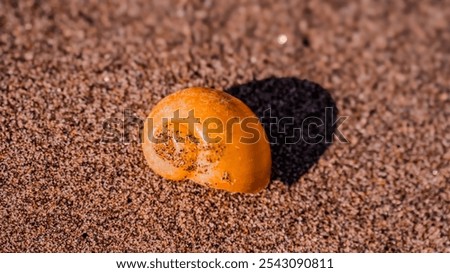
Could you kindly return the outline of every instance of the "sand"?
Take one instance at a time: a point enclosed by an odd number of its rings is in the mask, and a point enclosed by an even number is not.
[[[264,1],[242,1],[238,4],[214,1],[129,1],[0,1],[0,252],[450,252],[450,1]],[[284,92],[284,77],[293,77],[294,81],[306,80],[320,86],[320,96],[312,96],[310,89],[297,86],[296,104],[278,108],[280,115],[288,113],[322,116],[323,106],[332,105],[346,120],[336,128],[348,141],[335,137],[330,145],[296,146],[293,153],[275,155],[276,177],[266,190],[256,195],[234,194],[206,188],[191,182],[168,182],[152,172],[146,164],[139,142],[140,121],[161,98],[177,90],[192,86],[205,86],[239,93],[239,86],[253,87],[270,78],[277,87],[274,92]],[[289,172],[287,178],[277,171],[285,169]],[[317,106],[319,112],[307,112]],[[113,130],[120,133],[111,138]]]

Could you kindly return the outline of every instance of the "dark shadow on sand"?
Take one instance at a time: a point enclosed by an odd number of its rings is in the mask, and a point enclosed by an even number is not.
[[[272,180],[278,179],[289,185],[295,182],[314,165],[333,141],[333,134],[336,128],[335,123],[338,111],[334,101],[329,93],[318,84],[292,77],[282,78],[271,77],[263,80],[253,81],[240,85],[230,87],[226,91],[238,98],[248,105],[261,120],[271,143],[272,159]]]

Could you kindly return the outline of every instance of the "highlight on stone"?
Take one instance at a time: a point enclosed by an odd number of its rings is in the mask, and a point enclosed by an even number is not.
[[[144,123],[142,148],[146,159],[151,169],[156,173],[167,179],[178,181],[189,179],[199,184],[231,192],[254,193],[259,192],[267,186],[270,180],[271,168],[271,154],[269,142],[262,125],[254,113],[240,100],[225,92],[206,88],[195,87],[182,90],[174,93],[161,100],[152,110]]]

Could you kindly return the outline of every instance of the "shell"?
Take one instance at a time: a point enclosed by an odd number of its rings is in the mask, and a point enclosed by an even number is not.
[[[206,88],[195,87],[182,90],[172,94],[161,100],[150,113],[144,124],[142,148],[146,159],[151,169],[166,179],[178,181],[188,179],[203,185],[232,192],[255,193],[260,191],[266,187],[270,181],[271,163],[271,157],[270,146],[263,127],[254,113],[240,100],[225,92]]]

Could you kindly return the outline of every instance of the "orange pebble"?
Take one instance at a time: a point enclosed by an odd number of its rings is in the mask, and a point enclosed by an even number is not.
[[[168,96],[159,102],[150,113],[144,125],[143,136],[143,150],[145,158],[152,170],[166,179],[175,180],[183,180],[188,179],[203,185],[232,192],[255,193],[265,188],[269,184],[271,168],[271,157],[270,146],[263,128],[255,114],[240,100],[225,92],[206,88],[195,87],[182,90]]]

